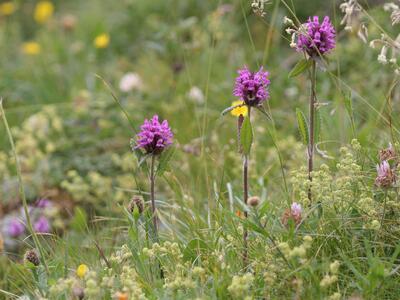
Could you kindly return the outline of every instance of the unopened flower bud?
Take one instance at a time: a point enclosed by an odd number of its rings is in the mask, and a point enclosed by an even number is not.
[[[62,19],[62,26],[65,31],[73,31],[75,29],[77,21],[76,17],[74,15],[68,14],[70,15],[65,15]]]
[[[31,249],[26,252],[24,256],[24,261],[33,264],[35,266],[39,266],[40,264],[40,260],[38,255],[35,249]]]
[[[143,200],[139,197],[138,196],[134,196],[130,202],[128,208],[131,213],[139,215],[143,213],[144,209],[144,204]]]
[[[79,285],[75,285],[72,290],[72,292],[73,296],[80,300],[83,299],[84,299],[84,289],[80,286]]]
[[[284,18],[284,24],[289,25],[294,25],[294,23],[291,19],[286,16]]]
[[[252,196],[254,197],[250,197],[248,200],[248,205],[252,207],[256,207],[258,206],[260,202],[260,198],[257,196]]]

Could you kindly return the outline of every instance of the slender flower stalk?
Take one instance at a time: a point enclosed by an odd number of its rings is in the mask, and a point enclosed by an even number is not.
[[[249,155],[244,153],[243,158],[243,201],[247,207],[249,195],[248,194],[248,169]],[[244,266],[248,266],[248,231],[247,227],[245,227],[243,233],[243,241],[244,245],[243,258],[243,262]],[[247,208],[244,212],[244,216],[247,220],[248,216],[248,213]],[[250,118],[250,115],[251,109],[252,108],[248,107],[248,118]]]
[[[155,187],[156,173],[155,166],[157,157],[159,157],[165,149],[171,145],[173,140],[173,134],[166,120],[160,123],[157,115],[154,115],[150,121],[146,119],[141,127],[141,131],[137,134],[136,145],[133,150],[139,149],[143,150],[145,154],[151,157],[150,172],[149,176],[150,186],[150,197],[152,212],[152,218],[156,241],[158,238],[158,222],[155,199]]]
[[[248,178],[249,166],[249,159],[252,142],[251,113],[251,108],[253,107],[260,108],[264,102],[269,98],[269,93],[268,89],[270,82],[268,78],[269,74],[261,68],[256,72],[251,72],[249,69],[245,68],[238,71],[238,75],[233,92],[234,96],[239,97],[240,100],[232,103],[231,115],[238,117],[238,123],[237,123],[239,151],[242,155],[243,159],[243,201],[247,207],[248,203],[249,195],[249,182]],[[243,252],[243,263],[246,268],[248,265],[248,230],[245,225],[243,232],[243,243],[244,247]],[[244,212],[244,219],[248,217],[247,208]],[[246,135],[245,141],[242,140],[242,135]],[[246,123],[246,128],[243,127]]]
[[[150,176],[150,195],[152,211],[153,220],[153,224],[156,235],[157,238],[158,234],[157,236],[158,231],[158,220],[156,212],[155,195],[155,169],[155,161],[156,157],[153,153],[151,156]]]
[[[310,103],[309,104],[309,133],[308,156],[308,178],[311,184],[312,180],[312,174],[314,162],[313,159],[314,159],[315,139],[314,133],[315,117],[315,108],[317,100],[316,97],[316,62],[312,61],[310,81],[311,81]],[[308,199],[312,202],[312,197],[311,186],[310,186],[308,190]]]

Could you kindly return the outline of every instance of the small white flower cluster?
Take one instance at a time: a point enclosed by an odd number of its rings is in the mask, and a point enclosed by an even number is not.
[[[296,246],[292,248],[290,248],[289,244],[285,242],[281,242],[278,246],[283,255],[287,258],[292,259],[298,259],[301,263],[305,262],[305,260],[307,256],[307,249],[308,251],[311,247],[312,243],[313,240],[311,236],[307,235],[303,237],[303,242],[300,246]]]
[[[49,296],[52,297],[56,297],[61,294],[65,294],[65,293],[70,291],[71,290],[73,286],[77,284],[77,282],[76,278],[72,277],[68,277],[66,278],[62,278],[58,279],[58,281],[50,287],[49,292]]]
[[[264,17],[266,14],[265,9],[265,5],[270,1],[268,0],[253,0],[251,7],[254,13],[259,16]]]
[[[132,253],[128,246],[125,244],[121,246],[121,248],[111,255],[111,256],[109,260],[110,262],[114,262],[120,264],[124,261],[132,257]]]
[[[377,231],[378,230],[381,228],[381,225],[379,221],[375,219],[376,220],[372,220],[370,223],[366,223],[363,227],[363,229],[368,229]]]
[[[241,276],[235,275],[232,279],[231,285],[228,287],[228,291],[230,292],[234,299],[251,299],[249,295],[249,291],[252,284],[254,280],[254,276],[250,273],[247,273]]]
[[[352,31],[355,26],[359,23],[360,15],[362,9],[360,5],[357,0],[347,0],[341,4],[340,7],[341,11],[344,13],[344,17],[341,21],[341,25],[345,25],[345,30],[350,31]]]
[[[340,5],[340,9],[345,14],[340,24],[345,25],[345,30],[350,31],[357,30],[357,35],[364,43],[368,43],[368,30],[367,25],[360,21],[362,17],[371,18],[368,14],[364,13],[362,7],[358,2],[358,0],[347,0]],[[400,34],[395,38],[391,38],[382,32],[381,38],[372,40],[369,44],[371,48],[375,48],[380,47],[380,52],[377,58],[378,62],[384,65],[390,64],[396,75],[400,75],[400,67],[399,63],[400,49]],[[392,25],[400,24],[400,2],[397,4],[391,2],[383,4],[383,9],[388,12],[391,12],[391,21]]]
[[[157,243],[153,244],[151,249],[147,248],[143,248],[142,253],[146,256],[150,258],[161,257],[170,257],[175,260],[180,260],[183,256],[177,243],[172,243],[168,241],[166,241],[161,245]]]
[[[170,281],[167,277],[166,282],[163,287],[164,288],[170,291],[175,292],[179,290],[195,289],[195,284],[191,277],[187,276],[188,277],[176,276],[171,280]]]
[[[391,65],[397,75],[400,75],[400,67],[399,63],[400,51],[400,34],[396,37],[395,41],[386,35],[382,34],[380,39],[375,39],[370,42],[370,47],[373,48],[381,47],[381,50],[378,56],[378,62],[384,65],[389,64]]]
[[[138,90],[138,91],[142,90],[144,85],[142,80],[139,74],[131,72],[124,74],[119,83],[119,87],[122,92],[127,93],[133,90]]]
[[[291,36],[291,40],[290,45],[291,48],[297,48],[297,46],[296,39],[299,32],[303,32],[303,33],[307,34],[307,31],[303,24],[298,27],[295,25],[294,21],[286,16],[285,16],[283,20],[283,21],[286,26],[288,26],[285,31],[286,31],[287,34]]]
[[[85,279],[86,282],[85,283],[86,286],[84,290],[85,297],[86,297],[89,299],[99,299],[101,294],[101,289],[99,289],[97,279],[97,273],[93,271],[89,271],[86,276]]]
[[[122,266],[122,271],[120,275],[120,283],[122,287],[122,291],[123,291],[129,294],[129,299],[136,300],[142,300],[146,299],[146,297],[138,280],[138,276],[134,268],[133,268],[129,266]]]
[[[391,14],[392,25],[399,24],[400,24],[400,2],[399,0],[399,5],[391,2],[389,3],[384,4],[384,10],[392,13]]]
[[[332,262],[329,267],[329,273],[324,276],[320,283],[320,285],[322,288],[326,288],[332,285],[338,281],[338,277],[337,275],[339,271],[340,266],[340,262],[336,260],[337,261]]]
[[[201,104],[203,104],[205,100],[205,97],[203,92],[199,87],[195,86],[193,86],[189,91],[187,94],[187,97],[193,102],[200,105]]]

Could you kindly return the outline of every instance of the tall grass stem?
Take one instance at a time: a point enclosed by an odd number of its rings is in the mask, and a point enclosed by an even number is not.
[[[21,168],[14,142],[10,128],[3,107],[3,99],[0,99],[0,114],[2,117],[3,121],[12,151],[15,161],[18,180],[19,186],[19,193],[22,200],[23,207],[26,219],[28,230],[32,237],[36,248],[37,248],[40,254],[40,259],[48,275],[49,271],[45,258],[45,253],[36,233],[33,228],[29,213],[28,205],[27,203],[25,191],[23,183]]]

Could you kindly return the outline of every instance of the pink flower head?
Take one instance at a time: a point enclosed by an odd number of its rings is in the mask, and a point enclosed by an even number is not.
[[[325,16],[322,23],[320,24],[318,15],[308,19],[308,22],[302,25],[301,26],[298,34],[297,45],[297,51],[306,51],[309,56],[312,57],[323,55],[335,48],[336,44],[335,38],[336,32],[328,16]]]
[[[293,204],[292,202],[291,209],[291,213],[293,216],[300,217],[301,219],[302,210],[302,206],[299,204],[295,202]]]
[[[259,106],[263,102],[269,98],[268,88],[270,84],[270,80],[268,79],[269,73],[265,71],[263,71],[263,67],[260,68],[258,72],[253,73],[246,67],[238,71],[238,76],[236,79],[233,95],[240,98],[246,105],[251,106]]]
[[[291,220],[297,225],[298,225],[301,223],[302,217],[302,207],[299,203],[295,202],[293,202],[290,208],[291,209],[286,209],[281,218],[281,221],[284,226],[286,226],[288,225],[288,221]]]
[[[377,176],[375,180],[375,184],[379,187],[386,188],[393,186],[396,182],[396,176],[394,172],[391,168],[388,162],[389,161],[384,160],[384,161],[377,165]]]
[[[25,227],[23,223],[18,219],[16,218],[12,218],[7,227],[7,231],[8,235],[14,238],[18,237],[24,233],[25,231]]]
[[[41,216],[35,223],[33,227],[34,227],[35,232],[42,233],[46,233],[50,232],[50,224],[48,220],[45,216]]]
[[[46,208],[51,206],[52,205],[50,201],[51,200],[45,199],[39,199],[41,200],[37,201],[36,206],[38,208]]]
[[[141,148],[145,150],[149,154],[159,154],[167,147],[172,144],[173,134],[171,129],[168,124],[168,120],[164,120],[161,124],[157,115],[154,115],[152,119],[150,120],[145,119],[144,123],[141,127],[141,130],[137,136],[136,146],[135,149]]]

